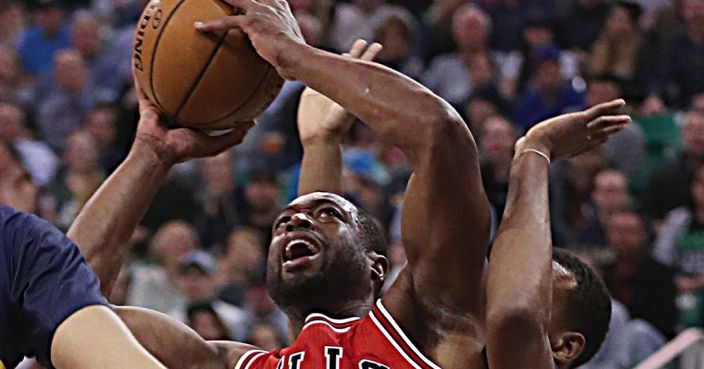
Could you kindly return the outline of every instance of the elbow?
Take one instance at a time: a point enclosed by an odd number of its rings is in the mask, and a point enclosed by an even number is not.
[[[464,121],[454,109],[445,103],[438,107],[427,112],[420,120],[422,124],[421,131],[418,136],[424,139],[425,149],[433,152],[449,150],[456,154],[463,152],[477,153],[476,144],[467,126]],[[472,159],[465,155],[464,159]]]

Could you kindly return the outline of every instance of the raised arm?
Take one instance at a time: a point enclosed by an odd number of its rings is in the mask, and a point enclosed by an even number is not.
[[[188,129],[168,130],[160,123],[157,110],[139,90],[140,120],[135,141],[126,159],[110,177],[106,180],[81,211],[69,230],[67,234],[79,247],[90,265],[101,281],[101,292],[107,297],[129,250],[127,248],[129,238],[165,179],[170,169],[175,163],[193,158],[214,155],[240,142],[252,124],[245,124],[239,129],[219,137],[213,137]]]
[[[607,137],[623,128],[630,120],[628,116],[613,114],[625,104],[621,99],[595,107],[583,112],[563,115],[539,124],[533,128],[517,144],[511,171],[507,206],[491,254],[487,291],[487,336],[486,345],[490,368],[497,369],[522,367],[540,369],[553,369],[552,354],[548,334],[552,305],[553,284],[552,251],[548,197],[548,176],[549,160],[576,154],[602,143]]]
[[[318,191],[322,191],[341,194],[343,190],[342,185],[342,142],[355,117],[338,104],[308,86],[303,92],[299,106],[298,115],[298,129],[304,152],[298,186],[298,196]],[[375,43],[368,46],[364,40],[356,40],[347,56],[364,60],[372,60],[381,49],[381,44]]]

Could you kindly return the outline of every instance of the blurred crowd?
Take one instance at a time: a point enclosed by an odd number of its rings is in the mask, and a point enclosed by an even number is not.
[[[358,37],[385,45],[376,60],[415,79],[455,106],[464,117],[481,151],[483,181],[493,209],[494,224],[499,224],[505,204],[510,166],[516,139],[540,120],[624,96],[634,123],[596,150],[552,165],[550,198],[554,246],[575,250],[601,273],[613,295],[612,333],[592,368],[626,368],[688,326],[704,327],[704,0],[289,0],[308,43],[333,52],[345,52]],[[137,105],[131,77],[133,29],[146,0],[0,0],[0,202],[38,214],[66,230],[91,195],[127,155],[137,122]],[[268,296],[265,284],[265,264],[272,220],[295,193],[302,150],[295,122],[303,84],[289,80],[242,145],[217,157],[177,165],[132,238],[132,262],[122,272],[110,301],[156,309],[188,323],[206,339],[235,339],[269,349],[287,344],[287,319]],[[388,233],[394,270],[402,268],[406,259],[401,245],[399,213],[409,172],[406,160],[398,149],[382,141],[361,122],[355,122],[344,144],[344,186],[346,196],[374,215]]]

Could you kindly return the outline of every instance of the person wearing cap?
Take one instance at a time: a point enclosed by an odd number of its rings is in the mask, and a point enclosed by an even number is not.
[[[548,118],[579,109],[584,105],[584,94],[578,91],[567,81],[563,78],[560,68],[560,51],[555,45],[547,45],[537,49],[533,56],[535,61],[533,73],[534,85],[525,91],[519,99],[516,107],[514,123],[525,131],[537,123]]]
[[[29,5],[35,25],[28,26],[20,36],[16,46],[21,58],[22,66],[32,75],[37,77],[51,70],[54,60],[54,54],[61,49],[69,48],[71,44],[70,30],[66,20],[65,5],[62,0],[32,0]]]

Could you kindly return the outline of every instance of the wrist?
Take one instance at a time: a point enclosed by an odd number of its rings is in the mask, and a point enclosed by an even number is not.
[[[540,153],[545,155],[549,162],[552,157],[552,153],[547,144],[540,140],[535,138],[527,137],[519,141],[516,146],[516,150],[515,154],[517,156],[527,151],[536,151]]]
[[[178,162],[178,161],[174,154],[162,143],[157,139],[150,136],[138,134],[127,157],[128,160],[136,160],[141,161],[159,169],[167,171]]]
[[[282,51],[278,53],[277,62],[275,66],[280,75],[284,78],[298,80],[298,72],[302,63],[302,61],[307,60],[307,55],[315,50],[314,48],[306,44],[297,42],[293,40],[288,40],[282,44],[284,44]]]

